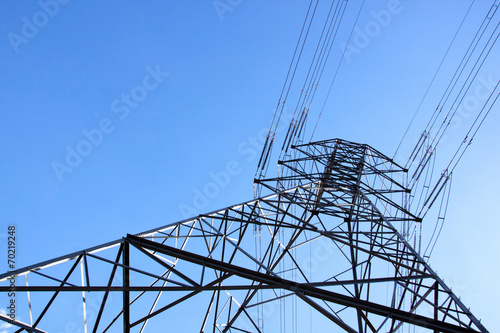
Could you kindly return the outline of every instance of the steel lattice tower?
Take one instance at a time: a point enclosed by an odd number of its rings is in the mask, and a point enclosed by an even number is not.
[[[49,325],[61,319],[57,313],[72,300],[81,304],[81,332],[141,332],[160,322],[169,330],[216,332],[277,332],[281,323],[277,314],[287,317],[285,325],[294,320],[299,331],[308,331],[301,326],[314,322],[315,331],[378,332],[402,332],[414,327],[423,332],[488,332],[407,241],[400,231],[402,223],[423,223],[400,204],[408,191],[398,179],[407,171],[386,156],[369,146],[336,139],[295,146],[293,157],[279,163],[283,174],[276,178],[257,181],[270,195],[158,228],[1,275],[1,292],[9,292],[9,279],[15,274],[19,307],[18,331],[46,332]],[[0,319],[10,321],[9,317],[0,314]],[[89,309],[92,296],[96,303]]]

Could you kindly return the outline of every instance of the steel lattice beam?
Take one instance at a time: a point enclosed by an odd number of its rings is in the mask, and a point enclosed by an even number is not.
[[[267,196],[134,235],[128,235],[122,239],[0,275],[0,293],[8,293],[10,276],[26,277],[26,285],[16,284],[16,292],[30,294],[36,307],[24,308],[23,317],[35,318],[29,323],[18,321],[14,323],[21,330],[43,332],[54,317],[51,311],[65,295],[83,292],[84,298],[101,292],[95,318],[85,318],[85,323],[95,332],[118,328],[126,333],[139,328],[142,332],[148,323],[178,308],[191,307],[199,311],[196,331],[219,330],[262,331],[263,320],[250,311],[268,304],[279,306],[280,302],[291,302],[312,308],[334,328],[350,332],[396,331],[405,326],[418,326],[432,332],[488,332],[403,237],[396,223],[421,223],[420,219],[399,204],[401,196],[409,192],[394,177],[407,171],[379,152],[368,146],[336,139],[297,146],[294,157],[280,163],[281,177],[259,180],[259,184],[271,192]],[[311,257],[307,247],[324,246],[329,257],[322,269],[312,272],[305,263]],[[110,301],[112,294],[121,295],[119,305]],[[381,287],[391,293],[389,299],[380,293]],[[50,296],[39,303],[38,295]],[[0,316],[0,320],[8,321],[8,317]],[[257,240],[262,245],[256,250]]]

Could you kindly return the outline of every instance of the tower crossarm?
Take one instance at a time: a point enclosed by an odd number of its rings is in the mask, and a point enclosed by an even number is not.
[[[281,162],[282,172],[277,178],[261,181],[270,193],[262,197],[125,237],[119,240],[73,253],[0,275],[0,293],[5,295],[14,289],[19,300],[19,317],[11,321],[6,315],[0,314],[0,320],[11,322],[21,330],[36,332],[52,331],[69,299],[80,301],[81,331],[147,331],[147,327],[164,324],[165,319],[189,315],[189,321],[169,321],[169,329],[190,332],[222,331],[264,332],[263,323],[267,331],[278,331],[276,312],[288,316],[304,316],[307,311],[289,312],[307,305],[312,310],[315,321],[327,330],[353,332],[395,332],[417,326],[429,332],[488,332],[402,235],[394,222],[419,220],[396,205],[396,197],[406,191],[397,180],[397,175],[406,171],[391,160],[369,146],[336,139],[296,146],[297,153],[292,159]],[[274,310],[261,317],[255,314],[263,307]]]

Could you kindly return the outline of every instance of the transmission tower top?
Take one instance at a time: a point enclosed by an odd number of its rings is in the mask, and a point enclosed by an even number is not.
[[[231,331],[254,332],[340,330],[351,332],[400,332],[416,326],[427,332],[487,332],[480,322],[429,266],[401,234],[396,223],[420,223],[419,219],[397,204],[407,191],[397,179],[397,175],[407,171],[371,146],[335,139],[294,146],[294,156],[279,163],[283,171],[282,177],[260,180],[270,193],[263,197],[151,230],[0,275],[0,290],[5,294],[14,288],[18,296],[18,316],[14,319],[0,313],[0,319],[13,323],[21,331],[44,332],[57,330],[61,321],[60,310],[72,303],[82,312],[79,323],[83,331],[104,332],[110,331],[143,332],[168,322],[169,328],[186,332]],[[94,308],[89,312],[90,298]]]

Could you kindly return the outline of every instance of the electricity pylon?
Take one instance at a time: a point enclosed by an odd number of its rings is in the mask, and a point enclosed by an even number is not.
[[[282,175],[276,178],[257,181],[270,195],[158,228],[0,275],[2,294],[11,291],[10,280],[14,275],[17,298],[17,317],[13,322],[21,331],[40,332],[55,331],[54,327],[80,326],[79,332],[141,332],[160,327],[168,331],[197,332],[256,332],[299,331],[360,332],[405,332],[409,329],[425,332],[488,332],[476,318],[412,247],[400,232],[402,223],[423,223],[400,204],[408,190],[398,181],[406,171],[389,158],[369,146],[336,139],[295,146],[293,158],[279,162]],[[79,302],[80,315],[66,314],[71,301]],[[1,314],[0,319],[12,322],[8,315]]]

